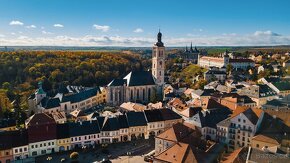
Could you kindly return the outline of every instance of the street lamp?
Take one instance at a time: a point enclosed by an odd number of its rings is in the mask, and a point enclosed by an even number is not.
[[[129,159],[131,154],[131,152],[127,152],[128,159],[128,163],[129,163]]]
[[[50,157],[49,155],[47,158],[47,162],[48,160],[50,162],[52,159],[51,155]]]

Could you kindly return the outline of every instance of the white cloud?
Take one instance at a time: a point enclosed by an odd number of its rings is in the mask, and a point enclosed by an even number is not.
[[[0,34],[0,37],[4,38],[6,36],[4,34]]]
[[[26,26],[26,28],[31,29],[33,29],[38,28],[34,25],[28,25],[30,26]]]
[[[280,34],[275,33],[269,30],[267,31],[257,31],[253,34],[256,36],[280,36]]]
[[[37,46],[42,45],[55,46],[53,45],[62,46],[146,46],[151,47],[156,41],[155,36],[149,37],[133,37],[111,36],[106,35],[102,36],[96,36],[88,35],[81,37],[59,36],[51,36],[43,35],[43,37],[38,37],[34,38],[25,36],[27,37],[10,38],[6,37],[4,38],[0,38],[0,42],[2,42],[3,46],[8,45],[22,45],[24,46],[29,45],[33,45]],[[267,36],[259,34],[257,35],[255,31],[254,33],[250,34],[242,35],[236,35],[232,34],[213,36],[207,36],[201,35],[197,36],[173,37],[167,36],[171,34],[164,33],[164,36],[163,41],[166,46],[185,46],[191,42],[195,45],[200,46],[243,46],[282,45],[290,45],[290,36],[278,35],[278,36],[271,34],[270,36],[268,32]],[[51,32],[44,31],[43,34],[47,34]]]
[[[42,32],[42,34],[48,35],[53,34],[53,33],[45,31],[44,29]]]
[[[17,25],[21,26],[25,24],[23,23],[22,22],[17,20],[14,20],[10,22],[9,25]]]
[[[16,33],[12,32],[11,31],[11,35],[16,35]]]
[[[133,32],[137,33],[141,33],[145,31],[144,30],[140,28],[138,28],[133,31]]]
[[[62,28],[65,27],[61,24],[55,24],[53,26],[58,28]]]
[[[103,26],[101,25],[94,24],[93,26],[96,30],[100,30],[104,32],[106,32],[110,30],[110,26],[104,25]]]

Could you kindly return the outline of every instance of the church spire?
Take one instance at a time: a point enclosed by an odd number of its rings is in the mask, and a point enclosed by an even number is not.
[[[159,27],[159,31],[157,35],[157,41],[155,45],[159,47],[163,47],[164,45],[162,41],[162,32],[161,34],[160,29]]]

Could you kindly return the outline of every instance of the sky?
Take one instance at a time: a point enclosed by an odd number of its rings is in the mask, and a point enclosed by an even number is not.
[[[164,46],[183,46],[190,45],[191,41],[195,46],[239,46],[290,45],[290,14],[289,10],[290,4],[290,0],[0,0],[0,46],[109,46],[126,46],[130,47],[141,46],[152,46],[156,40],[156,35],[160,27],[163,37]]]

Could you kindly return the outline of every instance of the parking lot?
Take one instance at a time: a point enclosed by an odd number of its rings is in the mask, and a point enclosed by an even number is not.
[[[103,147],[100,146],[95,149],[86,149],[77,151],[79,154],[78,161],[81,163],[99,162],[103,160],[104,159],[108,159],[113,162],[144,162],[144,158],[143,156],[153,150],[154,150],[154,140],[152,139],[150,140],[139,140],[132,142],[128,142],[112,144],[107,145],[109,146]],[[70,162],[71,160],[68,156],[74,151],[69,151],[67,152],[50,154],[42,156],[40,156],[35,159],[37,163],[57,162],[61,162],[62,158],[66,160],[63,162]]]

